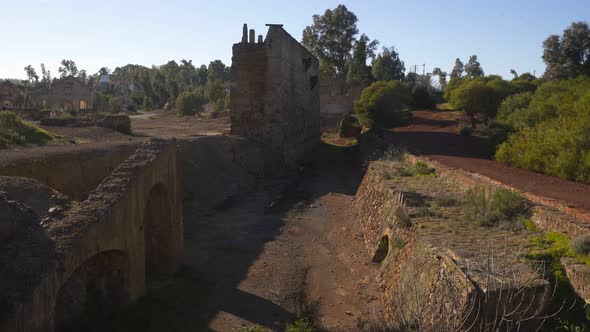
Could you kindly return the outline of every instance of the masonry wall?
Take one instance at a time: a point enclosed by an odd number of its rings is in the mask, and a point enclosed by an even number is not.
[[[52,259],[42,265],[44,271],[38,272],[38,280],[26,285],[26,290],[17,282],[12,288],[20,291],[11,319],[0,322],[0,331],[53,331],[58,306],[60,302],[63,287],[70,284],[72,279],[80,277],[80,271],[104,271],[107,278],[116,273],[122,278],[121,282],[125,289],[123,293],[132,301],[142,295],[145,289],[146,267],[150,260],[148,252],[157,252],[160,273],[173,273],[182,260],[183,242],[182,189],[177,144],[173,141],[154,140],[145,144],[103,181],[101,185],[90,194],[89,198],[65,213],[64,217],[43,221],[42,226],[46,237],[52,241],[47,249]],[[149,226],[147,222],[150,204],[156,204],[165,208],[160,215],[153,216],[156,223]],[[77,290],[74,286],[74,294],[66,298],[84,299],[84,288]],[[120,270],[111,271],[110,262],[117,260]],[[158,246],[156,251],[148,247],[154,243]],[[25,260],[22,264],[30,263]]]
[[[265,170],[270,171],[283,165],[292,166],[304,158],[307,152],[313,149],[319,141],[319,61],[280,26],[271,25],[264,41],[259,43],[238,43],[233,46],[232,70],[231,111],[232,134],[243,136],[262,147],[265,153]]]
[[[55,147],[34,148],[18,151],[3,151],[0,160],[0,176],[19,176],[38,180],[63,193],[79,201],[83,200],[120,164],[138,148],[139,143],[132,144],[120,144],[92,146],[82,145],[70,147],[66,150]]]

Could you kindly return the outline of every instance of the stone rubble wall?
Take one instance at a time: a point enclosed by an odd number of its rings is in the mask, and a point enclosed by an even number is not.
[[[164,263],[163,270],[170,273],[176,270],[182,260],[183,244],[182,188],[178,148],[175,141],[153,140],[144,144],[130,157],[115,169],[84,201],[65,212],[63,216],[46,219],[41,224],[52,246],[46,250],[51,251],[52,260],[44,263],[44,269],[38,275],[38,280],[30,285],[14,305],[13,317],[0,323],[1,331],[52,331],[54,327],[56,305],[61,288],[79,268],[103,253],[117,252],[123,254],[127,263],[124,283],[131,301],[142,295],[145,289],[146,269],[146,249],[145,224],[147,207],[153,187],[165,187],[167,209],[157,228],[162,234],[159,240],[167,245],[161,248],[168,259]],[[26,260],[21,264],[29,264]]]
[[[387,320],[402,316],[409,317],[419,311],[428,313],[422,323],[422,327],[427,330],[442,326],[451,327],[457,330],[465,330],[468,325],[476,323],[483,317],[494,316],[491,312],[479,312],[474,308],[480,306],[485,299],[488,308],[493,307],[494,301],[499,301],[501,296],[495,289],[487,289],[485,297],[477,280],[482,280],[488,276],[481,272],[466,274],[464,260],[450,249],[438,247],[437,243],[426,243],[421,235],[419,225],[413,225],[408,229],[399,225],[396,210],[405,206],[403,195],[391,188],[384,180],[380,171],[369,166],[355,197],[355,206],[367,249],[371,257],[377,257],[381,240],[387,238],[387,256],[380,262],[381,268],[376,280],[382,291],[382,303]],[[532,301],[544,301],[548,299],[538,295],[547,292],[548,282],[541,280],[526,286],[526,297]],[[462,183],[467,186],[483,185],[480,181],[466,177]],[[441,171],[437,168],[437,176],[448,177],[452,174],[450,170]],[[543,308],[548,302],[534,303]],[[422,160],[409,155],[412,161]],[[405,244],[400,248],[395,245],[400,242]]]

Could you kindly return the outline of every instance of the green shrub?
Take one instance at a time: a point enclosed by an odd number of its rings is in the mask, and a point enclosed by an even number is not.
[[[450,102],[452,106],[463,111],[469,115],[473,115],[477,113],[482,113],[491,117],[495,116],[496,112],[501,101],[500,94],[495,91],[493,87],[487,85],[483,79],[467,80],[457,88],[453,93]]]
[[[590,77],[581,77],[576,79],[548,82],[541,85],[534,94],[528,108],[517,111],[507,117],[517,130],[514,134],[509,135],[507,141],[499,146],[496,155],[496,159],[515,166],[547,174],[584,182],[590,182]]]
[[[412,225],[412,223],[411,219],[404,210],[403,208],[397,208],[395,214],[396,219],[399,226],[405,229],[409,229]]]
[[[587,256],[590,252],[590,234],[586,234],[579,236],[575,237],[572,241],[572,246],[574,250],[577,254]]]
[[[531,102],[533,95],[531,92],[526,92],[524,93],[520,93],[507,97],[501,104],[499,108],[497,119],[503,123],[509,125],[514,128],[522,128],[527,126],[525,114],[526,110],[529,106]]]
[[[498,226],[501,223],[507,223],[513,225],[520,224],[524,227],[525,217],[528,213],[527,204],[525,198],[519,193],[506,189],[502,189],[495,191],[489,195],[482,189],[477,188],[468,190],[465,195],[464,206],[466,213],[466,217],[474,221],[481,226],[488,227]]]
[[[417,175],[428,175],[433,174],[435,173],[435,169],[430,167],[425,163],[421,161],[417,161],[413,166],[413,173]]]
[[[40,128],[25,122],[21,119],[13,112],[5,112],[0,112],[0,148],[6,148],[17,145],[36,144],[44,144],[51,140],[53,137],[50,133]]]
[[[439,207],[449,207],[457,205],[458,201],[454,198],[449,196],[437,196],[434,200],[434,204]]]
[[[404,118],[409,115],[407,108],[411,101],[411,94],[409,88],[398,81],[380,81],[374,83],[362,91],[360,99],[355,102],[354,108],[360,124],[369,128],[375,127],[379,128],[390,127],[400,123]]]
[[[312,322],[311,322],[307,319],[299,319],[294,322],[295,323],[289,324],[288,324],[285,330],[285,332],[313,332],[314,330]]]
[[[201,95],[197,93],[193,92],[182,92],[178,97],[176,101],[176,107],[178,116],[190,116],[194,115],[202,110],[202,108],[205,103],[205,98]]]

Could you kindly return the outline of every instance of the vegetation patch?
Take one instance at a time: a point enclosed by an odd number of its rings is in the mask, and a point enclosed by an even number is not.
[[[354,109],[360,124],[365,127],[370,128],[384,128],[391,127],[398,124],[411,115],[408,109],[408,107],[412,99],[410,89],[399,81],[378,81],[366,88],[362,93],[360,99],[355,102]]]
[[[475,221],[479,225],[485,227],[493,227],[502,224],[507,224],[511,226],[524,227],[525,220],[528,215],[528,209],[526,199],[520,194],[514,191],[503,189],[497,190],[490,194],[481,188],[469,189],[465,194],[464,205],[466,212],[466,218],[471,221]]]
[[[53,139],[53,135],[42,129],[31,124],[25,122],[21,119],[13,112],[0,112],[0,149],[20,145],[41,144],[45,144]]]

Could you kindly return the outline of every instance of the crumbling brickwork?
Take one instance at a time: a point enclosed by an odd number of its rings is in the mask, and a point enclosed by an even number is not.
[[[179,267],[183,252],[183,228],[181,171],[176,141],[153,140],[144,144],[130,157],[120,165],[82,202],[64,201],[48,189],[32,203],[24,199],[18,202],[26,194],[17,186],[6,184],[0,187],[6,193],[0,193],[0,215],[7,215],[12,219],[0,218],[0,262],[2,266],[0,290],[0,331],[50,331],[73,328],[89,304],[112,310],[144,294],[146,277],[172,273]],[[42,188],[42,184],[31,182],[26,188]],[[14,183],[29,183],[16,179]],[[47,203],[54,207],[47,210]]]
[[[292,166],[304,158],[307,152],[311,150],[319,140],[320,135],[319,120],[319,60],[284,30],[281,25],[269,25],[269,30],[265,39],[260,35],[256,43],[254,36],[254,31],[250,30],[250,37],[245,25],[241,43],[234,44],[232,62],[231,115],[231,133],[246,137],[263,148],[265,152],[265,169],[269,171],[282,166]]]

